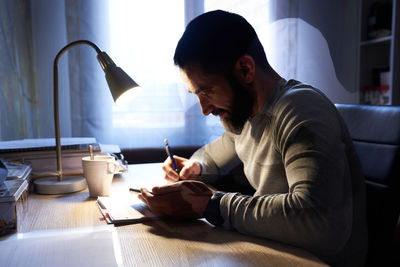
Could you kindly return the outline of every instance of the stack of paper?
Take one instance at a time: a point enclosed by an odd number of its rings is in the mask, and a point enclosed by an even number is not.
[[[132,197],[98,197],[97,204],[104,218],[108,224],[126,224],[137,223],[145,221],[159,219],[159,217],[152,213],[146,204],[137,199],[136,195],[132,193]]]

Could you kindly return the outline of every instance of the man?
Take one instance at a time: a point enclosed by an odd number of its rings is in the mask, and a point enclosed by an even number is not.
[[[365,215],[365,192],[361,168],[346,127],[334,105],[318,90],[294,80],[285,81],[269,65],[262,46],[254,30],[246,20],[238,15],[222,11],[212,11],[199,16],[189,23],[176,48],[174,60],[179,67],[189,91],[197,96],[204,116],[212,114],[220,117],[226,130],[222,137],[198,150],[190,159],[175,157],[180,173],[175,172],[169,158],[164,163],[165,178],[173,183],[166,186],[153,188],[153,194],[144,188],[139,196],[155,212],[177,218],[205,218],[214,225],[236,230],[242,233],[271,239],[305,248],[330,264],[354,266],[363,264],[366,252],[367,238]],[[238,193],[215,191],[208,186],[242,162],[247,181],[256,189],[253,197]]]

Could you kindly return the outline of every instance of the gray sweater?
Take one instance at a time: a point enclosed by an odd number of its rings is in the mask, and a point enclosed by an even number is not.
[[[198,150],[190,159],[198,161],[202,164],[202,173],[200,180],[210,184],[239,164],[243,163],[245,176],[256,191],[253,196],[242,195],[238,193],[219,193],[217,213],[222,218],[221,223],[224,228],[235,229],[240,232],[274,240],[305,248],[331,265],[356,266],[362,264],[366,255],[367,241],[365,206],[365,190],[364,179],[359,162],[346,126],[333,104],[318,90],[293,80],[287,81],[282,79],[276,85],[262,111],[247,121],[241,133],[237,135],[226,131],[222,137]]]

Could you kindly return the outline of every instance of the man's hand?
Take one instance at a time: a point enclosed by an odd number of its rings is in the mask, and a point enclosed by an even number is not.
[[[164,162],[162,168],[164,170],[165,174],[164,178],[169,182],[177,182],[180,178],[183,180],[197,180],[201,172],[201,168],[200,164],[194,161],[192,161],[182,157],[174,156],[175,162],[176,160],[177,167],[180,171],[178,175],[175,171],[171,160],[169,156]]]
[[[152,193],[142,187],[141,192],[138,196],[140,200],[147,204],[154,214],[165,215],[179,219],[194,219],[204,217],[203,213],[214,191],[205,184],[199,181],[182,181],[179,182],[159,187],[157,186],[152,189]]]

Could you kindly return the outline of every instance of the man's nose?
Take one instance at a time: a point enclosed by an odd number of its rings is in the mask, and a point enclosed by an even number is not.
[[[203,98],[205,97],[198,96],[198,100],[201,108],[202,113],[204,116],[208,116],[212,111],[212,106],[207,99]]]

